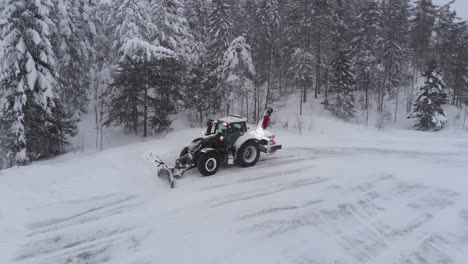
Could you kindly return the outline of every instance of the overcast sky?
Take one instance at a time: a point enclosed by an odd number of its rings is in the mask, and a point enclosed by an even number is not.
[[[464,19],[468,19],[468,0],[456,0],[456,4],[455,2],[454,7],[456,10],[458,15]],[[442,5],[447,3],[451,1],[449,0],[433,0],[435,4]]]
[[[459,16],[463,18],[464,20],[468,20],[468,0],[456,0],[456,2],[454,6]],[[451,0],[433,0],[434,3],[440,5],[448,3]],[[100,0],[103,2],[110,2],[113,0]],[[0,2],[3,1],[7,1],[5,0],[0,0]]]
[[[456,2],[454,6],[459,16],[466,20],[468,19],[468,0],[456,0]],[[434,3],[440,5],[442,5],[447,3],[451,0],[433,0]],[[103,2],[110,2],[113,0],[100,0]]]

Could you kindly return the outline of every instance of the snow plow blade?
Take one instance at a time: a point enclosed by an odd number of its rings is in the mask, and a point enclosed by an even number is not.
[[[154,160],[157,166],[157,173],[158,177],[162,179],[167,180],[171,188],[171,189],[175,188],[175,180],[174,173],[175,169],[173,168],[168,167],[157,155],[156,158]]]
[[[175,188],[175,180],[172,172],[171,169],[164,165],[158,165],[158,176],[159,178],[167,180],[171,188],[171,189]]]

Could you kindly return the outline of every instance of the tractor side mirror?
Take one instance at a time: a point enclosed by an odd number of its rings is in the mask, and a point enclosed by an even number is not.
[[[208,122],[207,123],[207,128],[205,132],[204,133],[205,136],[210,135],[212,132],[213,127],[213,123],[214,122],[210,121]]]

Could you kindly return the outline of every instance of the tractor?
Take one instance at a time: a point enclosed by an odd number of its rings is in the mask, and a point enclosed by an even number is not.
[[[248,167],[255,166],[260,156],[260,152],[267,153],[273,153],[283,147],[275,143],[274,136],[265,137],[262,128],[249,132],[247,125],[247,119],[242,116],[231,115],[217,120],[209,120],[203,137],[198,138],[193,141],[181,151],[179,159],[176,160],[174,167],[168,167],[160,160],[155,160],[158,164],[158,175],[169,180],[171,188],[175,188],[175,179],[181,178],[185,172],[193,168],[197,167],[200,173],[205,176],[210,176],[215,174],[221,165],[230,164],[236,164],[242,167]]]

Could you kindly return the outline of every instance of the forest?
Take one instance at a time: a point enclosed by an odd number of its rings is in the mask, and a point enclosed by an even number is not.
[[[138,137],[144,137],[161,132],[170,126],[169,114],[187,110],[194,126],[203,126],[208,118],[231,114],[245,115],[250,122],[256,122],[265,108],[293,94],[298,94],[297,115],[303,114],[303,104],[313,99],[320,100],[322,107],[340,119],[353,122],[357,111],[364,112],[366,125],[381,127],[387,122],[397,122],[398,115],[415,120],[414,130],[439,131],[449,122],[443,108],[447,104],[463,110],[468,106],[468,22],[459,18],[451,3],[437,7],[431,0],[131,0],[116,0],[102,3],[98,0],[4,0],[0,5],[0,168],[27,164],[32,161],[59,155],[69,151],[69,140],[78,133],[78,124],[84,114],[94,114],[97,136],[105,126],[119,126]],[[369,113],[379,116],[376,124],[369,124]]]

